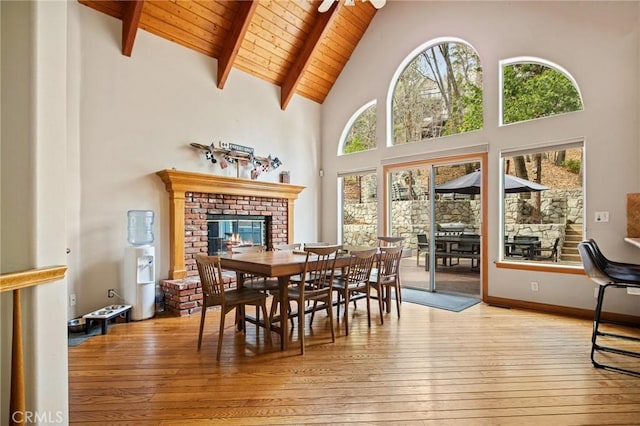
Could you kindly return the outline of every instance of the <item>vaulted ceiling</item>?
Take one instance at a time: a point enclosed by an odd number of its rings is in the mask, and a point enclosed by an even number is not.
[[[77,0],[82,4],[122,20],[122,54],[129,56],[135,55],[135,39],[138,28],[217,59],[218,65],[216,86],[222,90],[233,67],[281,87],[281,109],[285,109],[294,93],[322,104],[377,11],[368,1],[347,2],[337,1],[326,13],[317,12],[320,1],[308,0],[242,0],[238,1],[222,0]]]

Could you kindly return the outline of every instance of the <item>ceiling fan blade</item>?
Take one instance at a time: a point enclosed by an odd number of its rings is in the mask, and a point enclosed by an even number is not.
[[[379,9],[383,7],[386,3],[386,0],[369,0],[373,6],[377,9]]]
[[[323,0],[318,9],[318,11],[322,13],[328,11],[331,6],[334,2],[336,0]]]

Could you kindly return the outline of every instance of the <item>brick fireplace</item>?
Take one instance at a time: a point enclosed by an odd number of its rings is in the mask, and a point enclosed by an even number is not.
[[[167,169],[156,173],[162,179],[169,194],[169,242],[170,262],[168,274],[169,279],[162,282],[167,307],[180,315],[187,315],[199,310],[202,298],[194,256],[198,253],[207,253],[208,241],[207,218],[213,215],[257,215],[270,217],[269,240],[265,242],[268,247],[281,243],[289,243],[294,241],[293,230],[294,202],[305,186],[268,182]]]

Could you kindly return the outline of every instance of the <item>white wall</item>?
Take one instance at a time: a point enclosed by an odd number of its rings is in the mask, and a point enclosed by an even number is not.
[[[143,31],[138,31],[131,58],[122,56],[120,43],[121,21],[72,1],[69,5],[70,75],[69,121],[78,127],[70,129],[69,172],[76,175],[69,189],[78,194],[69,209],[69,217],[80,221],[70,225],[70,291],[77,295],[77,307],[69,316],[79,315],[108,304],[107,289],[119,287],[124,250],[126,246],[126,214],[129,209],[150,209],[156,212],[155,235],[157,279],[167,278],[169,257],[168,193],[155,173],[165,168],[236,176],[234,165],[223,170],[207,161],[203,155],[189,146],[191,142],[207,144],[221,140],[252,146],[258,155],[274,155],[284,163],[278,170],[259,176],[260,180],[277,182],[280,170],[291,170],[291,183],[307,186],[296,202],[294,238],[297,242],[317,239],[319,218],[316,213],[319,194],[317,172],[320,165],[320,105],[296,96],[284,112],[279,107],[280,88],[233,69],[223,91],[216,88],[216,61],[201,54]]]
[[[2,273],[66,264],[65,243],[66,238],[65,213],[66,197],[64,184],[66,155],[66,2],[2,2],[2,190]],[[22,290],[23,327],[26,400],[27,410],[43,418],[65,420],[67,411],[67,373],[66,280]],[[2,348],[2,425],[8,421],[8,398],[11,309],[11,294],[2,294],[1,338]]]
[[[640,191],[637,162],[640,154],[638,115],[639,61],[638,2],[391,2],[379,11],[323,106],[323,204],[329,212],[337,208],[336,173],[376,167],[381,180],[381,163],[395,157],[409,159],[445,150],[488,143],[489,149],[488,174],[493,187],[488,190],[488,257],[489,295],[590,309],[594,307],[593,286],[583,276],[497,269],[493,262],[498,259],[499,239],[499,195],[497,189],[500,150],[521,146],[584,137],[586,162],[586,236],[596,239],[610,257],[640,263],[640,252],[623,242],[626,231],[626,193]],[[483,65],[484,89],[484,129],[478,132],[387,148],[386,106],[390,80],[402,60],[417,47],[433,39],[446,36],[464,39],[477,50]],[[561,65],[576,78],[584,98],[585,111],[501,128],[498,124],[498,61],[517,56],[537,56]],[[337,157],[336,152],[342,130],[350,116],[362,105],[372,99],[378,99],[378,150],[351,156]],[[638,299],[619,296],[606,306],[607,310],[636,315],[640,314]],[[322,239],[336,238],[338,225],[334,215],[325,215],[322,224]],[[609,210],[611,219],[609,223],[593,223],[594,211]],[[539,293],[532,293],[528,283],[533,280],[540,282]]]

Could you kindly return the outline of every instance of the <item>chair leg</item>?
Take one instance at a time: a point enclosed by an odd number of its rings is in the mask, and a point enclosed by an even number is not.
[[[400,313],[401,293],[401,289],[399,283],[396,283],[395,291],[396,299],[396,305],[398,318],[400,318]]]
[[[344,297],[345,301],[344,317],[345,329],[345,335],[349,336],[349,329],[348,310],[349,300],[351,296],[352,296],[348,290],[349,289],[345,289]],[[339,320],[339,314],[338,312],[337,316],[338,322]]]
[[[366,292],[366,296],[367,312],[368,326],[370,329],[371,325],[371,321],[370,304],[370,289],[367,285]]]
[[[302,295],[298,300],[298,335],[300,343],[301,349],[301,355],[304,355],[305,346],[304,337],[304,321],[305,313],[304,315],[305,308],[304,310],[305,303]]]
[[[380,292],[380,287],[379,287],[377,288],[376,289],[377,293],[377,297],[379,308],[379,314],[382,326],[384,323],[384,319],[382,301],[382,296]]]
[[[332,342],[335,342],[335,334],[333,320],[333,309],[330,295],[328,300],[326,301],[327,309],[327,314],[329,318],[330,330],[331,330]]]
[[[197,347],[198,351],[200,350],[201,346],[202,337],[203,333],[203,329],[205,320],[206,312],[207,307],[206,304],[203,304],[201,312],[201,317],[199,331],[198,343]]]
[[[601,285],[599,288],[597,301],[596,308],[594,314],[594,320],[592,333],[592,337],[591,360],[594,366],[598,368],[605,368],[595,360],[595,352],[598,347],[597,340],[599,326],[600,322],[601,313],[606,285]]]
[[[218,338],[217,353],[216,360],[218,361],[220,360],[222,344],[224,331],[224,326],[225,318],[227,311],[224,305],[223,307],[222,305],[221,310],[220,325]]]

